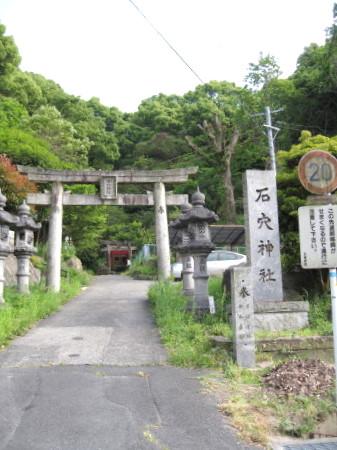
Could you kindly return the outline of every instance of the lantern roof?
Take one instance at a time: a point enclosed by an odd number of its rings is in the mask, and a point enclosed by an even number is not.
[[[196,192],[192,194],[191,199],[192,204],[192,208],[185,213],[186,214],[181,215],[179,219],[185,227],[189,223],[202,221],[209,223],[213,223],[219,220],[218,215],[214,212],[205,207],[205,195],[199,191],[199,187]]]
[[[197,191],[192,194],[191,199],[193,206],[201,206],[205,205],[205,196],[199,189],[199,185],[197,188]]]
[[[18,207],[18,222],[15,226],[19,229],[28,229],[34,231],[38,231],[41,227],[41,223],[38,223],[32,218],[29,205],[27,204],[25,200],[24,200],[22,204]]]

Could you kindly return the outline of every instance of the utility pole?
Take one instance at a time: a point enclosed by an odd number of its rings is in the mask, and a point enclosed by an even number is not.
[[[271,166],[271,170],[275,171],[276,173],[276,167],[275,152],[274,141],[272,124],[271,117],[271,111],[269,106],[268,105],[265,109],[266,124],[264,125],[267,129],[267,133],[268,141],[269,151]]]
[[[272,121],[271,117],[272,113],[276,113],[277,112],[282,111],[282,109],[271,111],[269,106],[265,107],[265,112],[266,124],[263,125],[267,128],[267,132],[269,151],[271,166],[271,170],[273,170],[276,174],[276,164],[275,151],[274,142],[277,135],[280,130],[279,128],[272,126]],[[273,132],[273,131],[276,131],[275,136]]]

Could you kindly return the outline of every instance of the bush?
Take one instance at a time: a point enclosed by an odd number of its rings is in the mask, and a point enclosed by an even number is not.
[[[36,185],[29,181],[27,177],[19,173],[15,165],[11,161],[5,154],[0,154],[0,188],[7,198],[7,209],[11,210],[16,209],[19,204],[24,200],[25,200],[28,192],[36,192]]]
[[[331,303],[331,299],[329,295],[320,296],[317,295],[309,299],[310,304],[309,315],[309,324],[311,329],[316,330],[314,334],[323,335],[331,335],[332,333]]]
[[[147,260],[139,261],[133,261],[127,273],[130,276],[135,279],[146,280],[155,280],[158,278],[157,265],[157,257],[152,257]]]
[[[62,257],[65,262],[74,256],[76,256],[76,250],[75,246],[72,243],[66,242],[62,244]]]
[[[34,267],[38,269],[43,273],[45,272],[46,268],[46,261],[41,257],[37,255],[32,255],[30,259],[30,260]]]

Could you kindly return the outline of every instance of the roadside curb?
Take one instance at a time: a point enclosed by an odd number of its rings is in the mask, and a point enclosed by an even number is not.
[[[337,450],[337,437],[335,438],[328,438],[316,439],[302,440],[294,439],[281,442],[274,440],[270,442],[271,448],[273,450]]]

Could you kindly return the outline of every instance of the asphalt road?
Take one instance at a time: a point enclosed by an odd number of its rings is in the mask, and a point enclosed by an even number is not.
[[[148,449],[171,450],[236,450],[249,448],[239,442],[235,434],[223,417],[217,410],[215,398],[204,391],[200,379],[206,372],[172,367],[166,364],[166,354],[153,321],[146,298],[149,282],[130,280],[124,276],[96,276],[90,287],[63,307],[61,311],[42,321],[26,335],[18,338],[4,351],[0,353],[0,449],[13,450],[129,450]]]

